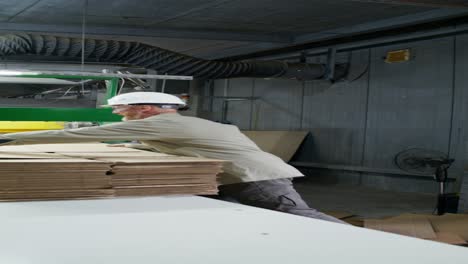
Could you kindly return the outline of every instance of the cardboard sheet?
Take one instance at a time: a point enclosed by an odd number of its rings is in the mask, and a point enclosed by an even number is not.
[[[289,162],[309,132],[307,131],[242,131],[243,133],[259,146],[259,148],[266,152],[273,154],[279,157],[286,162]]]
[[[412,216],[408,216],[403,218],[395,218],[382,220],[374,219],[368,219],[364,221],[364,227],[371,229],[377,230],[409,236],[425,239],[435,239],[436,235],[428,219],[411,217]]]
[[[116,147],[109,147],[104,144],[48,144],[46,145],[16,146],[9,146],[0,153],[0,194],[0,200],[34,200],[94,198],[102,198],[118,196],[134,196],[180,194],[217,194],[217,174],[222,171],[222,161],[192,157],[183,157],[132,149]],[[4,152],[4,158],[1,157]]]
[[[461,235],[451,233],[443,232],[436,232],[436,238],[434,239],[429,239],[431,240],[443,243],[446,243],[454,245],[463,245],[467,244],[467,241],[460,236]]]
[[[365,227],[385,231],[423,238],[450,244],[459,245],[467,244],[468,238],[468,214],[455,214],[435,215],[413,214],[409,213],[378,220],[371,219],[365,220]],[[429,223],[436,237],[431,237],[427,223]]]
[[[17,152],[10,152],[0,151],[0,159],[45,159],[50,158],[55,159],[59,159],[68,158],[64,156],[56,153],[35,153],[33,152],[29,153],[23,152],[25,153]]]
[[[139,150],[123,147],[113,147],[109,144],[97,143],[74,143],[70,144],[42,144],[24,145],[20,145],[16,146],[14,145],[0,146],[0,152],[4,151],[25,152],[29,153],[36,152],[46,152],[50,153],[63,152],[88,152],[92,150],[94,152],[138,152]]]

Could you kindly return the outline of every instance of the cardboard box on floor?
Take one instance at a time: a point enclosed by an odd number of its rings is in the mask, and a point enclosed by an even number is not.
[[[435,215],[411,214],[404,214],[384,219],[368,219],[364,221],[364,227],[377,230],[389,232],[421,238],[435,241],[457,245],[462,245],[467,244],[468,238],[468,214],[446,214],[441,216]]]
[[[352,214],[347,212],[339,211],[324,211],[322,212],[328,215],[332,216],[339,219],[345,219],[355,216]]]
[[[351,213],[340,211],[324,211],[322,212],[326,214],[332,216],[341,220],[342,220],[347,223],[355,226],[362,227],[364,226],[364,221],[362,218],[362,217],[355,215]]]

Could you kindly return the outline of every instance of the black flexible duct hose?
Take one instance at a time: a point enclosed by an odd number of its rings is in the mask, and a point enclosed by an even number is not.
[[[271,78],[284,78],[304,80],[323,79],[326,73],[326,66],[322,64],[290,63],[279,61],[255,61],[227,62],[201,59],[141,43],[110,40],[85,39],[85,58],[98,60],[102,62],[125,63],[155,70],[160,74],[183,75],[212,79],[242,77]],[[82,46],[80,38],[74,38],[35,34],[9,34],[0,36],[0,56],[19,55],[30,54],[35,55],[65,57],[80,58]],[[348,69],[344,64],[335,66],[335,79],[344,77]]]

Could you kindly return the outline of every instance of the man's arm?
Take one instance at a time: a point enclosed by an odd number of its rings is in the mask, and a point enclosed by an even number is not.
[[[159,131],[157,122],[149,122],[143,119],[144,120],[135,120],[110,124],[101,126],[62,130],[52,130],[32,132],[27,132],[4,134],[0,139],[5,141],[6,144],[36,144],[59,143],[95,142],[98,141],[125,140],[158,140],[161,136]],[[12,140],[9,142],[6,140]]]

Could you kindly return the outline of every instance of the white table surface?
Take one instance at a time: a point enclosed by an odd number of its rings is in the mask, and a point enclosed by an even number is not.
[[[187,196],[159,197],[91,200],[0,203],[0,264],[29,264],[33,263],[56,264],[176,264],[180,263],[215,264],[233,263],[300,264],[351,263],[368,264],[433,263],[468,264],[468,248],[455,246],[322,221],[199,197]]]

